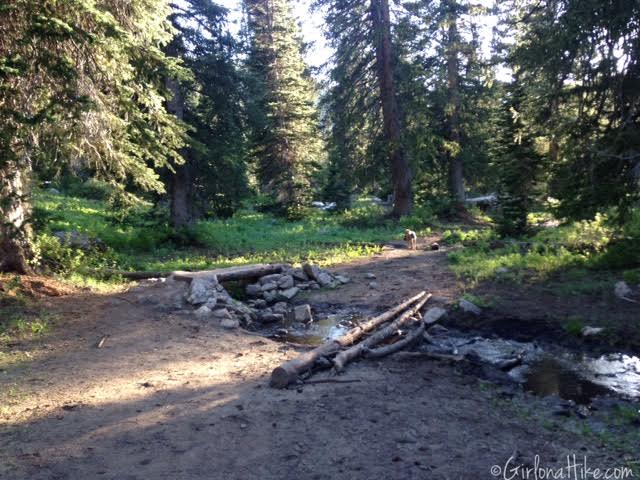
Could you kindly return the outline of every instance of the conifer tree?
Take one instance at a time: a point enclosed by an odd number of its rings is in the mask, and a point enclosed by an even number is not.
[[[321,160],[321,139],[319,130],[315,88],[302,56],[302,44],[299,32],[287,0],[245,0],[245,5],[250,46],[247,60],[249,101],[249,119],[251,131],[252,156],[255,161],[257,175],[262,191],[270,196],[280,212],[294,217],[310,196],[310,181],[313,171]]]
[[[115,0],[89,1],[16,0],[0,7],[0,213],[0,270],[27,271],[30,256],[29,197],[30,166],[35,158],[47,157],[49,161],[88,165],[98,176],[108,177],[117,185],[128,179],[142,188],[159,190],[163,188],[155,169],[167,164],[172,159],[179,159],[178,151],[184,139],[184,127],[165,110],[161,73],[177,76],[182,70],[162,53],[161,46],[171,39],[170,25],[165,21],[170,10],[164,0],[130,1],[125,9]]]

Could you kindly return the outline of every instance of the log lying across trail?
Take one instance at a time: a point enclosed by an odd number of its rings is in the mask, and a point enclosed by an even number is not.
[[[382,324],[390,320],[408,308],[416,302],[426,301],[431,295],[425,291],[421,291],[420,293],[382,314],[367,321],[352,329],[344,335],[336,339],[330,340],[310,351],[306,352],[295,358],[274,369],[271,375],[270,386],[277,388],[284,388],[290,384],[296,382],[300,375],[310,370],[318,360],[324,357],[328,357],[337,353],[343,348],[350,346],[366,334]]]
[[[97,272],[109,276],[121,276],[128,279],[135,280],[141,280],[153,278],[160,278],[172,276],[176,279],[189,282],[195,278],[200,277],[216,276],[219,282],[253,279],[275,273],[281,273],[284,267],[279,264],[255,264],[253,265],[240,266],[192,272],[184,271],[131,271],[107,270]]]

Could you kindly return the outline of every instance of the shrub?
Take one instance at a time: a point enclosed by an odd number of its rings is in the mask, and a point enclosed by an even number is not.
[[[34,257],[32,261],[34,264],[54,273],[68,274],[75,270],[81,265],[84,255],[84,251],[70,247],[61,244],[58,238],[46,233],[42,233],[36,237],[34,244]]]

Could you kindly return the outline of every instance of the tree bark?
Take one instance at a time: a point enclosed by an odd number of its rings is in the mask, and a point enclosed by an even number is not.
[[[0,169],[0,271],[7,272],[14,272],[22,274],[29,273],[31,269],[28,262],[33,256],[31,245],[32,237],[32,231],[28,221],[31,209],[28,187],[28,166],[22,167],[13,161],[7,161]]]
[[[376,36],[376,67],[383,115],[384,133],[388,144],[394,192],[394,202],[392,216],[399,217],[410,214],[413,205],[412,180],[412,174],[403,143],[401,122],[394,76],[389,7],[388,0],[371,0],[371,10],[374,32]]]
[[[458,17],[456,0],[448,0],[449,13],[448,17],[447,50],[447,79],[449,111],[447,121],[447,134],[450,144],[448,153],[449,173],[449,184],[450,194],[459,209],[464,209],[465,196],[464,181],[464,168],[461,153],[460,117],[459,64],[460,39],[457,24]]]
[[[306,352],[295,358],[274,369],[271,376],[270,385],[275,388],[284,388],[297,380],[302,373],[309,371],[320,358],[331,356],[338,352],[341,348],[352,344],[368,332],[385,322],[390,320],[417,301],[428,295],[423,291],[395,307],[372,319],[356,327],[337,339],[331,340],[317,347],[310,352]]]
[[[385,327],[377,331],[372,335],[366,339],[350,348],[339,353],[334,359],[334,371],[338,372],[342,371],[348,362],[362,355],[376,345],[395,334],[398,329],[409,323],[412,316],[419,312],[426,302],[431,298],[431,293],[422,298],[412,307],[406,311],[398,318]]]

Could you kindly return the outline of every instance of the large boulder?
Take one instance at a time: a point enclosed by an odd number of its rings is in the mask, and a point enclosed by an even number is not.
[[[277,288],[277,284],[274,282],[269,282],[261,285],[263,286],[261,288],[263,293],[264,292],[274,290]]]
[[[465,312],[466,313],[470,313],[474,315],[481,315],[482,311],[482,309],[473,303],[465,299],[461,299],[458,304],[461,310]]]

